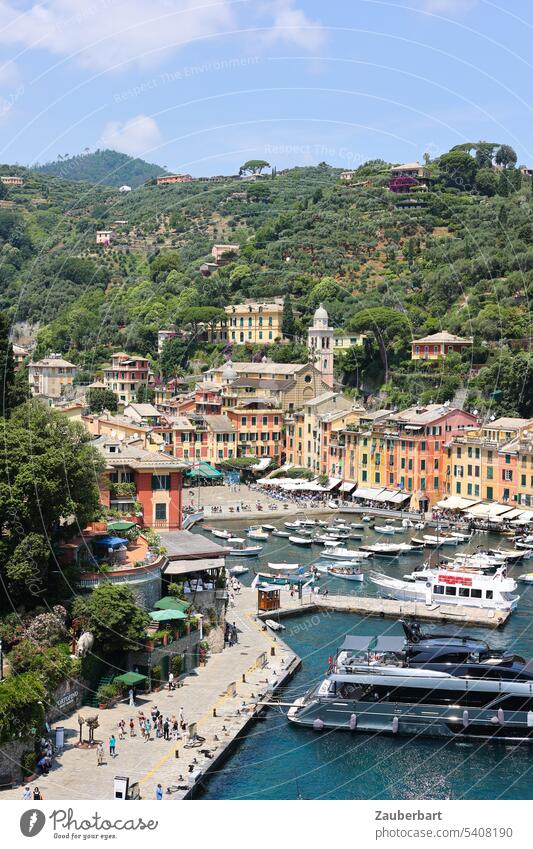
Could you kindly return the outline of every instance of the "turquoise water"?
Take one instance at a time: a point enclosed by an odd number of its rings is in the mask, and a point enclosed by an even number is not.
[[[449,742],[419,738],[399,738],[333,731],[319,734],[290,724],[279,709],[269,709],[265,719],[257,722],[229,760],[209,781],[203,798],[214,799],[520,799],[533,799],[533,747],[515,747],[502,744]],[[302,657],[302,667],[281,695],[289,701],[306,691],[326,671],[329,654],[333,654],[346,633],[373,634],[402,634],[401,627],[394,620],[382,620],[349,614],[333,613],[287,619],[283,639]],[[503,631],[467,628],[468,633],[485,638],[493,647],[510,647],[528,658],[533,657],[533,586],[519,585],[522,597],[518,608]],[[300,549],[274,536],[266,543],[260,559],[245,561],[259,570],[266,560],[308,563],[319,558],[320,547]],[[376,565],[363,567],[399,576],[423,561],[423,557],[414,555],[390,563],[380,559]],[[321,584],[328,585],[330,593],[374,593],[368,580],[362,586],[338,579],[329,579]],[[468,546],[469,550],[488,543],[497,544],[499,539],[478,535]],[[511,576],[533,570],[531,559],[511,568]],[[365,530],[365,543],[376,539],[374,532]],[[252,572],[241,579],[249,584],[254,576]],[[439,631],[452,629],[440,625]],[[231,527],[244,527],[244,522]],[[352,541],[350,547],[360,544]]]

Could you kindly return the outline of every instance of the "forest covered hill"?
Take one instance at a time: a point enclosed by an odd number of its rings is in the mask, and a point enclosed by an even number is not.
[[[72,181],[85,181],[118,187],[124,184],[134,188],[159,175],[167,173],[165,169],[160,166],[113,150],[106,149],[72,156],[67,155],[61,156],[55,161],[35,166],[37,172],[59,177]]]
[[[465,145],[428,164],[432,179],[426,192],[415,186],[401,194],[389,191],[390,164],[377,160],[362,165],[349,183],[340,178],[341,171],[324,164],[265,175],[253,182],[235,178],[158,187],[149,183],[125,195],[106,185],[80,184],[16,168],[26,181],[22,189],[9,189],[0,212],[0,307],[9,311],[11,322],[39,323],[36,354],[59,351],[81,366],[80,380],[94,377],[115,347],[147,355],[165,375],[190,372],[191,361],[220,362],[223,350],[198,340],[199,308],[218,308],[247,299],[289,295],[297,314],[294,345],[270,347],[269,354],[281,359],[306,357],[300,341],[319,301],[325,304],[335,328],[364,331],[369,341],[363,348],[353,348],[337,360],[338,377],[352,390],[381,396],[379,401],[400,406],[417,401],[445,401],[463,393],[467,407],[533,416],[531,385],[531,297],[533,293],[533,227],[531,209],[533,180],[521,174],[512,155],[498,162],[500,148],[488,156],[482,146]],[[410,362],[410,340],[441,329],[474,338],[473,351],[463,357],[453,354],[438,364]],[[216,242],[240,244],[240,254],[207,278],[199,270]],[[170,345],[161,364],[157,359],[157,330],[174,324],[183,335]],[[95,244],[96,229],[116,228],[116,238],[109,249]],[[231,352],[234,359],[247,359],[262,353],[242,345]]]

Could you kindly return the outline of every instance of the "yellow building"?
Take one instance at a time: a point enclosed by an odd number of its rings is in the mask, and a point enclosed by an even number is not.
[[[30,389],[33,395],[38,395],[50,398],[59,398],[63,395],[65,388],[73,385],[77,367],[56,354],[52,354],[48,357],[29,364],[29,379]]]
[[[306,467],[319,474],[333,474],[333,465],[337,471],[339,462],[336,454],[333,455],[335,459],[330,458],[330,444],[334,441],[333,432],[358,422],[363,411],[361,407],[355,406],[342,395],[329,391],[321,394],[305,403],[304,407],[286,419],[286,461],[296,466]]]
[[[341,330],[335,330],[333,338],[333,350],[335,354],[347,351],[350,348],[354,346],[362,346],[366,337],[364,334],[359,334],[355,333],[349,334]]]
[[[252,301],[225,307],[228,318],[218,326],[214,334],[212,334],[211,341],[231,341],[237,344],[272,344],[282,339],[282,333],[281,329],[283,308],[283,299],[276,299],[271,302],[261,302]]]
[[[320,394],[330,390],[318,369],[310,363],[298,364],[263,362],[228,362],[223,366],[204,372],[203,382],[197,385],[201,388],[204,383],[223,387],[224,407],[237,406],[241,397],[266,397],[276,399],[280,407],[285,411],[299,409],[306,403]]]

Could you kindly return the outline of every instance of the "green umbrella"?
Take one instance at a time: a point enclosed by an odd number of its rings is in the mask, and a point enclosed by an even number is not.
[[[178,610],[184,612],[191,607],[191,603],[182,600],[175,597],[165,596],[155,603],[154,607],[159,610]]]
[[[181,611],[177,610],[169,609],[171,610],[159,610],[150,612],[150,618],[154,621],[159,622],[171,620],[185,620],[188,618],[186,614]]]
[[[113,522],[108,522],[107,526],[108,530],[117,531],[127,531],[135,527],[136,523],[132,522],[118,520]]]
[[[114,682],[118,682],[122,683],[126,685],[134,686],[142,683],[147,680],[147,676],[138,673],[132,672],[127,672],[114,678]]]

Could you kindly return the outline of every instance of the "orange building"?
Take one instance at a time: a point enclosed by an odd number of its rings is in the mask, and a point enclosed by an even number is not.
[[[411,360],[436,360],[444,357],[453,352],[461,354],[465,349],[473,347],[473,339],[460,337],[445,331],[442,331],[428,336],[413,340],[411,344],[412,348],[411,355]]]

